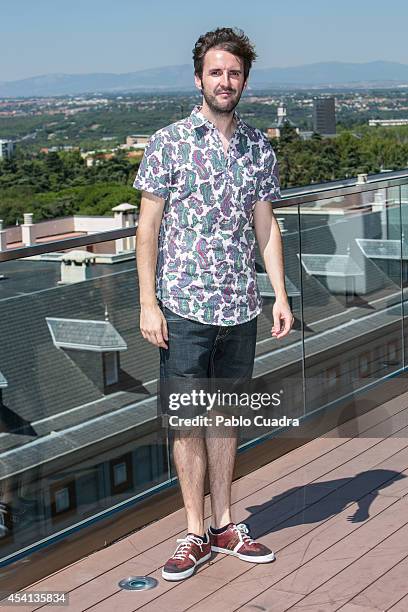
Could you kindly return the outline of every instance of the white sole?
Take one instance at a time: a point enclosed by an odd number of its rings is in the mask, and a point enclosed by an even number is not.
[[[170,572],[170,573],[164,571],[164,568],[162,571],[162,577],[166,580],[171,581],[175,581],[182,580],[191,576],[199,565],[210,559],[211,555],[211,550],[206,556],[201,558],[193,567],[183,572],[174,573]]]
[[[242,555],[243,554],[226,549],[221,548],[216,546],[212,546],[211,549],[214,552],[219,552],[224,554],[228,554],[236,557],[244,561],[255,563],[266,563],[274,561],[276,558],[274,553],[267,555],[254,557]]]

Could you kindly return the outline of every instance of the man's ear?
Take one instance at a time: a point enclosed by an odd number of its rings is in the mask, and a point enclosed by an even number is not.
[[[202,80],[196,73],[194,76],[195,83],[195,87],[200,90],[201,94],[203,89],[202,83]]]
[[[243,89],[243,90],[247,88],[248,83],[248,79],[244,82]]]

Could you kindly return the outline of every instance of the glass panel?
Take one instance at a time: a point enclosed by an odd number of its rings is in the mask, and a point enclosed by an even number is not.
[[[297,254],[299,250],[299,210],[297,206],[275,208],[274,213],[280,228],[284,253],[285,283],[290,305],[295,321],[293,327],[288,336],[278,340],[271,335],[271,329],[274,322],[272,310],[275,302],[275,295],[267,275],[262,258],[258,249],[256,259],[256,263],[258,284],[263,302],[262,312],[258,318],[257,344],[254,368],[254,392],[266,392],[271,396],[275,393],[279,393],[279,405],[274,404],[263,410],[259,410],[258,414],[266,418],[277,419],[282,423],[283,418],[298,418],[303,415],[304,407],[302,371],[302,328],[300,263]],[[252,428],[251,434],[242,426],[242,436],[247,443],[261,436],[281,429],[282,425],[263,425]]]
[[[157,421],[156,382],[158,374],[158,351],[141,337],[139,330],[139,300],[134,253],[122,245],[120,257],[115,255],[114,242],[91,246],[93,252],[79,251],[53,254],[1,263],[0,300],[0,377],[1,411],[0,458],[0,555],[2,559],[27,546],[115,506],[126,502],[169,480],[167,436]]]
[[[400,224],[399,187],[365,192],[334,198],[329,198],[301,206],[301,228],[303,292],[305,340],[306,409],[310,413],[343,397],[351,396],[352,392],[402,368],[401,321],[401,295]]]
[[[402,293],[403,320],[404,324],[403,326],[404,340],[403,346],[404,360],[404,367],[407,367],[408,363],[408,328],[405,319],[408,313],[407,298],[408,300],[408,183],[400,186],[401,212],[401,217],[402,233],[401,237],[402,247],[402,284],[403,288]]]

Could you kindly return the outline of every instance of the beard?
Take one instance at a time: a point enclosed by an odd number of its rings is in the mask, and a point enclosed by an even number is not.
[[[218,90],[215,94],[211,93],[202,86],[202,93],[206,103],[212,112],[216,115],[221,115],[230,114],[235,109],[239,102],[241,97],[242,91],[238,92],[232,89],[226,90]],[[217,94],[227,92],[231,94],[230,98],[223,104],[218,101]]]

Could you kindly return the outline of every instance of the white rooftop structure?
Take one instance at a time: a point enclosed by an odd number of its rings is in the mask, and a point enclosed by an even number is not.
[[[399,119],[370,119],[369,122],[369,126],[397,126],[408,125],[408,118],[401,118]]]
[[[15,146],[14,142],[10,141],[12,140],[0,139],[0,158],[9,158],[13,155]]]
[[[85,250],[73,250],[62,254],[61,259],[61,279],[60,284],[69,284],[83,281],[93,277],[90,270],[90,266],[95,263],[95,256],[91,253]]]

